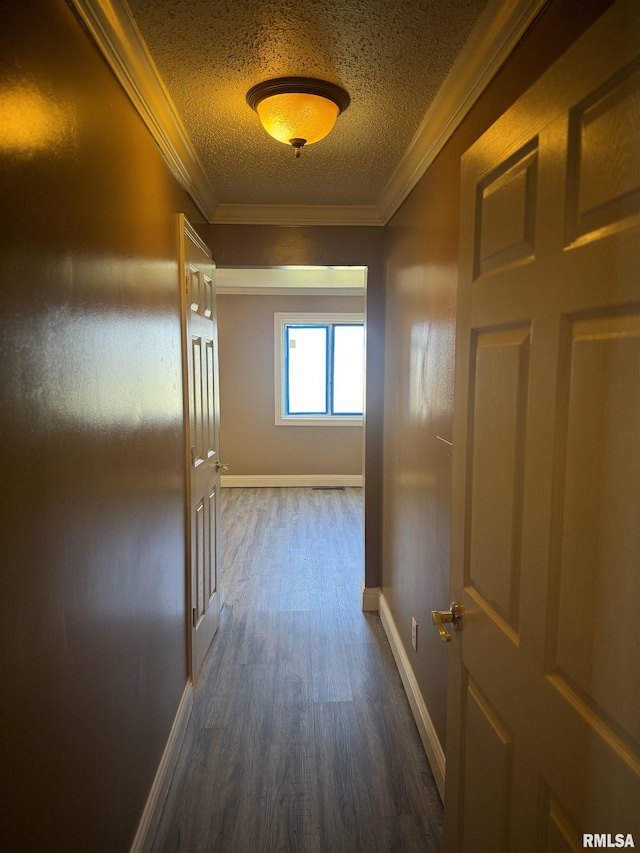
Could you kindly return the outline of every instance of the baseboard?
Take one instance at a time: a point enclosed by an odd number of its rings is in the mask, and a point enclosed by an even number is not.
[[[445,754],[437,735],[408,657],[403,645],[392,615],[382,591],[379,597],[379,614],[390,644],[418,729],[441,798],[444,803],[445,773]]]
[[[131,848],[131,853],[148,853],[151,849],[158,826],[170,784],[192,709],[193,699],[192,683],[190,681],[185,688],[153,783]]]
[[[379,609],[379,602],[380,590],[378,587],[374,588],[365,586],[364,581],[361,582],[362,606],[362,610],[365,612],[377,612]]]
[[[326,474],[319,475],[312,474],[310,475],[225,475],[221,477],[221,486],[227,488],[284,487],[361,487],[363,483],[363,478],[361,474],[354,475]]]

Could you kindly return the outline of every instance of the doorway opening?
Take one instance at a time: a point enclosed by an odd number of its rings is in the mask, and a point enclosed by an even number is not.
[[[339,266],[217,267],[216,282],[220,377],[220,447],[228,470],[221,480],[222,491],[231,488],[306,488],[315,489],[364,488],[366,385],[366,266]],[[364,500],[361,533],[364,546]],[[347,338],[352,350],[345,351]]]

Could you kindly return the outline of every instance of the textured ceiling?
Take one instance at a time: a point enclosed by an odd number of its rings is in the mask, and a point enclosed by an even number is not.
[[[129,8],[221,203],[251,205],[375,205],[488,0],[128,0]],[[298,161],[290,148],[269,138],[245,100],[246,91],[257,82],[280,76],[316,76],[343,86],[351,95],[351,104],[327,139],[304,149]]]

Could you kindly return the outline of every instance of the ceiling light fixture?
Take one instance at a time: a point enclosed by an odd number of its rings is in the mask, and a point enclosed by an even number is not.
[[[300,150],[306,144],[312,144],[322,139],[331,131],[339,114],[345,111],[350,103],[350,96],[345,90],[334,84],[317,79],[300,77],[285,77],[265,81],[254,86],[247,92],[246,99],[249,106],[257,112],[264,128],[272,137],[282,142],[293,146],[296,158],[300,157]]]

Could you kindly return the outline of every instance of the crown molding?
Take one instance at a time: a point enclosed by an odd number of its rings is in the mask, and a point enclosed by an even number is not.
[[[315,205],[263,205],[219,204],[214,190],[124,0],[69,0],[101,51],[166,158],[177,179],[209,222],[220,224],[325,225],[385,225],[407,197],[544,6],[548,0],[491,0],[486,7],[376,205],[347,206]]]
[[[384,224],[379,215],[376,206],[287,205],[246,205],[244,204],[219,204],[212,222],[216,224],[261,224],[284,225],[375,225],[380,226]]]
[[[126,4],[120,0],[68,0],[97,44],[109,65],[166,158],[177,179],[206,218],[211,221],[218,205],[216,196],[198,156]]]
[[[378,215],[383,224],[387,223],[425,173],[466,115],[493,78],[548,0],[491,0],[483,12],[422,121],[418,129],[380,198],[377,205]]]

